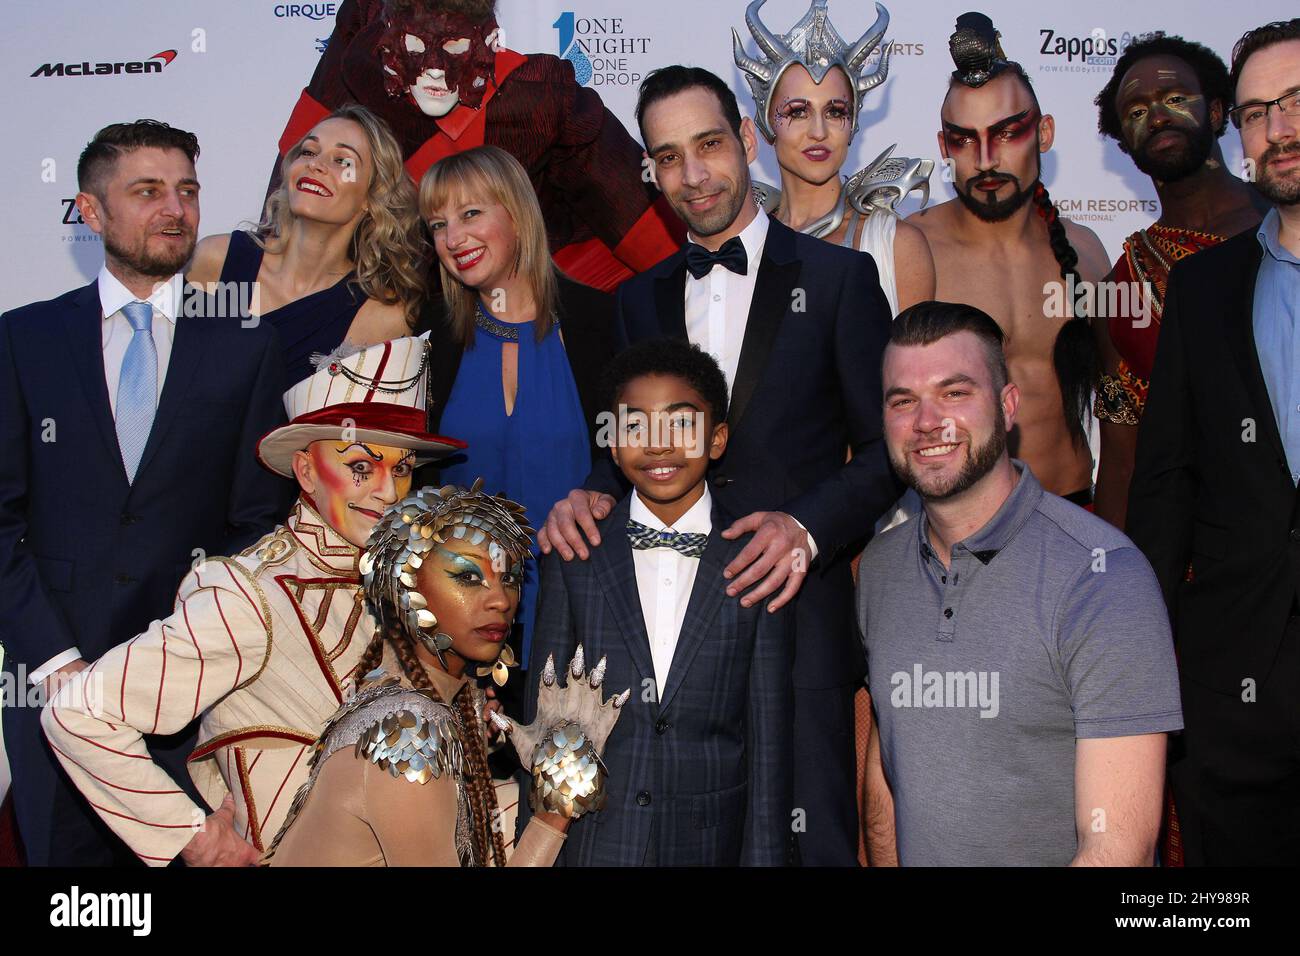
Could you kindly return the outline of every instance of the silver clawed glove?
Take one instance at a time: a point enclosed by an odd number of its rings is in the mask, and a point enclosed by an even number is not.
[[[540,678],[537,714],[532,725],[516,725],[495,711],[491,713],[492,722],[509,736],[524,766],[531,767],[533,781],[529,803],[535,811],[547,811],[572,819],[603,808],[607,772],[600,755],[620,715],[620,709],[630,697],[630,688],[605,702],[599,689],[603,681],[606,663],[604,657],[587,675],[580,644],[569,667],[569,677],[564,687],[559,686],[553,657],[549,655]]]

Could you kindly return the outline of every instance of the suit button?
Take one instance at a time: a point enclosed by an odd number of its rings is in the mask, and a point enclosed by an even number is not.
[[[666,719],[660,718],[655,725],[655,729],[656,733],[662,735],[669,729],[669,725]]]
[[[120,524],[124,526],[129,526],[138,522],[139,518],[132,514],[123,512],[120,517]]]
[[[719,474],[714,477],[713,482],[716,487],[723,488],[732,483],[732,479],[727,476]]]
[[[132,576],[124,573],[119,573],[114,575],[114,582],[119,585],[128,585],[135,583],[136,579]]]
[[[651,802],[651,794],[647,791],[641,791],[636,796],[636,801],[639,806],[648,806]]]

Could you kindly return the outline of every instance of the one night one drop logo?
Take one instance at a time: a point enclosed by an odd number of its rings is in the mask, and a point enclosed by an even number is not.
[[[584,86],[591,80],[593,73],[592,65],[586,54],[575,45],[575,14],[571,12],[563,12],[552,26],[560,33],[558,47],[561,59],[569,61],[573,66],[577,83]]]

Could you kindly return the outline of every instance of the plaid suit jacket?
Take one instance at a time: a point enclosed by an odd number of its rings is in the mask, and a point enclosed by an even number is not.
[[[791,831],[793,615],[788,607],[769,614],[762,603],[748,609],[724,593],[723,569],[748,540],[726,541],[720,534],[733,520],[714,507],[712,532],[703,553],[662,698],[657,700],[650,645],[640,603],[631,547],[625,532],[630,495],[600,524],[601,542],[587,561],[564,562],[555,552],[543,559],[534,656],[538,662],[553,654],[558,669],[566,666],[580,642],[590,666],[607,657],[605,686],[610,694],[632,687],[632,694],[602,754],[609,771],[607,807],[573,823],[558,865],[784,865]],[[529,720],[536,713],[537,685],[530,680],[526,709]]]

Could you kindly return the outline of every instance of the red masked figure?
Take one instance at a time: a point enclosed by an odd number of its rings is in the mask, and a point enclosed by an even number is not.
[[[485,143],[501,147],[516,157],[528,171],[544,212],[552,252],[558,266],[577,281],[607,290],[675,252],[683,239],[682,226],[642,175],[641,149],[593,91],[577,85],[571,64],[547,54],[519,54],[501,46],[493,0],[343,0],[326,49],[308,87],[303,92],[279,142],[281,156],[330,110],[350,101],[367,106],[388,121],[402,147],[407,170],[417,183],[427,168],[441,158]]]

